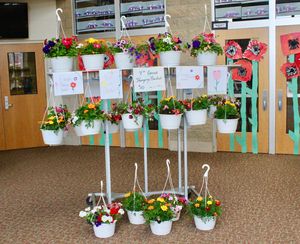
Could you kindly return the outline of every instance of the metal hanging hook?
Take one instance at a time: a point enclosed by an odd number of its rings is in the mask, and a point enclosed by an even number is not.
[[[167,159],[166,162],[168,172],[168,176],[170,173],[170,161],[171,160]]]
[[[208,178],[208,174],[210,170],[210,166],[207,164],[203,164],[202,167],[202,169],[207,168],[204,174],[204,177]]]
[[[124,16],[121,16],[120,20],[122,25],[122,29],[126,29],[126,26],[124,21],[127,19],[126,16],[122,15]]]
[[[101,179],[101,195],[103,192],[103,181]]]
[[[59,12],[62,13],[63,13],[63,10],[61,8],[57,8],[56,11],[57,20],[60,21],[61,21],[61,16],[60,18]]]

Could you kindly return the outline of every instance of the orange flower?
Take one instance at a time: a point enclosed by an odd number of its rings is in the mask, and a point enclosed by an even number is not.
[[[88,113],[88,110],[84,110],[84,113]]]
[[[148,208],[148,210],[153,210],[154,208],[154,206],[150,205]]]
[[[152,200],[148,200],[148,204],[151,204],[155,202],[155,199],[150,199]]]
[[[197,203],[193,205],[197,208],[201,207],[200,206],[200,205],[201,204]]]
[[[95,105],[93,104],[88,104],[88,108],[90,109],[94,109],[95,107]]]
[[[213,215],[215,216],[219,216],[218,215],[215,211]]]

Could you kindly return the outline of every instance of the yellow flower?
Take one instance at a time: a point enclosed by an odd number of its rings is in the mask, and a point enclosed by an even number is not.
[[[164,202],[166,201],[162,198],[160,197],[158,197],[157,200],[158,201],[163,203]]]
[[[125,196],[126,198],[130,196],[131,194],[131,192],[127,192],[129,193],[124,194],[124,198]]]
[[[154,208],[154,206],[150,205],[148,208],[148,210],[153,210]]]
[[[93,104],[88,104],[88,108],[90,109],[94,109],[95,107],[95,105]]]
[[[164,205],[162,207],[161,205],[161,209],[164,211],[167,211],[168,209],[168,207]]]
[[[211,199],[213,198],[210,194],[208,198]]]
[[[196,200],[200,202],[204,199],[200,196],[198,197],[197,198]]]
[[[93,38],[89,38],[85,40],[87,43],[92,44],[97,42],[97,40]]]
[[[197,203],[193,205],[197,208],[201,207],[200,206],[200,205],[201,204]]]
[[[155,202],[155,199],[150,199],[152,200],[148,200],[148,204],[151,204]]]
[[[212,205],[212,201],[207,201],[208,206],[209,205]]]
[[[56,117],[54,116],[52,116],[48,118],[48,120],[52,120]]]
[[[60,123],[64,122],[64,119],[60,119],[59,118],[58,123]]]
[[[52,121],[48,121],[49,124],[54,124],[54,122]]]

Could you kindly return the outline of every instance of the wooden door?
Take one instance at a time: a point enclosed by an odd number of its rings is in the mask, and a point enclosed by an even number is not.
[[[246,101],[244,111],[240,111],[244,113],[244,119],[239,120],[238,132],[233,135],[217,134],[217,149],[220,151],[228,151],[262,153],[268,153],[268,110],[267,106],[268,98],[268,86],[269,82],[268,73],[268,53],[266,53],[263,60],[257,64],[252,63],[252,69],[256,69],[258,76],[257,81],[258,87],[257,92],[258,98],[254,100],[248,90],[252,88],[254,78],[252,75],[252,80],[245,85],[240,82],[233,81],[233,88],[234,95],[237,99],[241,100],[244,88],[244,101]],[[251,38],[268,44],[268,30],[264,28],[258,28],[256,29],[246,29],[236,30],[216,31],[217,39],[223,47],[227,41],[234,40],[239,43],[243,50],[246,48]],[[254,138],[252,130],[255,131],[250,120],[253,115],[254,119],[257,114],[257,133]],[[223,64],[227,62],[225,55],[218,57],[218,63]]]
[[[277,76],[276,83],[276,148],[276,153],[289,154],[299,154],[300,150],[299,142],[300,138],[299,131],[300,121],[299,117],[300,97],[300,81],[299,77],[287,80],[283,73],[280,70],[282,65],[287,62],[293,62],[295,58],[294,54],[288,57],[283,54],[281,47],[280,36],[286,34],[300,32],[300,27],[298,24],[297,26],[277,27],[276,34],[276,44],[277,42],[276,51],[276,71],[277,69],[276,78]]]
[[[16,44],[12,45],[0,45],[0,58],[1,66],[0,70],[1,74],[0,80],[1,88],[1,108],[0,131],[2,127],[2,142],[0,142],[1,149],[11,149],[26,148],[44,146],[39,128],[39,121],[42,120],[43,113],[46,106],[46,93],[45,82],[44,61],[41,44]]]

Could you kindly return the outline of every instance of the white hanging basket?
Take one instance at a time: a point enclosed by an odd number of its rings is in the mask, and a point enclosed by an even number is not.
[[[131,114],[127,113],[129,114],[123,114],[122,117],[123,125],[125,130],[130,131],[135,131],[141,128],[142,128],[143,120],[143,116],[141,115],[137,115],[135,119],[135,117],[131,118]]]
[[[210,105],[209,110],[209,118],[214,118],[214,114],[217,109],[218,108],[214,105]]]
[[[214,217],[208,217],[202,218],[194,215],[194,221],[197,229],[201,230],[206,231],[214,229],[216,222],[216,217],[212,216]]]
[[[159,53],[160,59],[160,65],[163,66],[170,67],[174,66],[178,66],[180,65],[181,51],[167,51]]]
[[[74,127],[76,135],[79,136],[83,136],[99,134],[100,132],[102,121],[98,120],[93,120],[95,121],[91,122],[91,126],[89,127],[87,127],[88,122],[86,121],[82,121],[80,125]],[[77,127],[79,128],[76,128]]]
[[[159,223],[156,221],[151,221],[150,226],[152,233],[156,235],[166,235],[170,233],[172,228],[172,225],[173,221],[171,220],[169,221],[164,221]]]
[[[119,124],[111,123],[109,120],[108,122],[108,126],[109,134],[112,134],[120,132],[119,131]],[[104,128],[105,130],[105,127]]]
[[[202,125],[206,123],[207,119],[207,109],[204,109],[200,110],[196,110],[186,111],[185,113],[187,121],[188,124],[192,126],[193,125]]]
[[[108,223],[110,224],[104,223],[103,223],[97,227],[94,224],[93,226],[94,232],[96,237],[101,238],[108,238],[114,235],[115,232],[116,222],[115,220],[113,223]]]
[[[131,211],[127,210],[127,213],[130,223],[136,225],[140,225],[145,223],[146,222],[143,216],[143,211]]]
[[[66,57],[58,57],[50,58],[51,65],[52,69],[52,72],[71,72],[73,69],[73,59],[74,58],[65,56]]]
[[[197,61],[198,65],[216,65],[217,61],[217,53],[211,52],[205,52],[203,53],[198,53],[197,57]]]
[[[178,212],[174,212],[175,217],[171,220],[173,221],[178,221],[180,217],[181,213],[181,211],[176,211]]]
[[[217,125],[218,131],[219,133],[223,133],[227,134],[234,133],[236,132],[238,123],[238,119],[216,119],[217,121]]]
[[[83,63],[86,70],[102,70],[104,65],[104,54],[95,54],[91,55],[81,55]]]
[[[183,114],[174,115],[176,114],[159,114],[160,120],[161,125],[163,129],[167,129],[170,130],[175,129],[179,129],[181,121],[182,115]]]
[[[114,57],[117,70],[118,69],[132,69],[134,66],[134,57],[128,53],[117,53],[113,55],[115,56]]]
[[[64,135],[64,131],[61,129],[60,129],[57,131],[51,130],[47,130],[41,129],[43,140],[45,144],[52,145],[58,145],[62,144]]]

